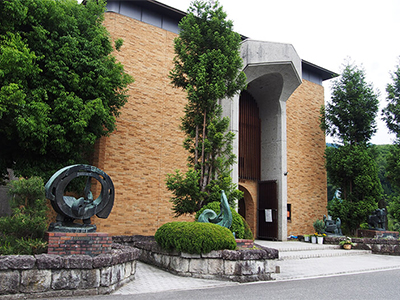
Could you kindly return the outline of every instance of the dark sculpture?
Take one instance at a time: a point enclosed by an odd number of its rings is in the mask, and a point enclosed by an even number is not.
[[[232,215],[228,201],[224,191],[222,189],[221,192],[221,196],[220,213],[217,215],[213,210],[209,209],[205,209],[199,217],[197,222],[212,223],[225,227],[229,229],[231,227],[232,223]]]
[[[336,222],[332,220],[332,217],[328,215],[328,217],[327,218],[325,214],[323,217],[323,219],[325,223],[325,231],[328,235],[329,233],[337,235],[342,235],[341,226],[341,221],[339,217],[338,219],[337,217]]]
[[[382,230],[382,231],[386,230],[386,220],[387,216],[386,209],[384,208],[380,209],[378,209],[373,212],[372,215],[369,215],[368,220],[368,224],[370,229],[373,230]]]
[[[76,232],[92,232],[96,231],[96,226],[91,224],[90,218],[95,215],[101,218],[107,218],[111,211],[114,201],[114,186],[110,177],[103,171],[93,166],[80,164],[66,167],[56,172],[45,185],[46,198],[49,199],[53,208],[57,213],[56,223],[52,223],[49,228],[49,231]],[[86,185],[83,192],[83,196],[77,199],[72,196],[65,196],[64,193],[67,186],[73,179],[82,176],[87,176]],[[100,182],[101,186],[101,191],[99,196],[93,200],[93,195],[90,190],[91,186],[91,177]],[[83,220],[83,224],[73,223],[77,219]]]

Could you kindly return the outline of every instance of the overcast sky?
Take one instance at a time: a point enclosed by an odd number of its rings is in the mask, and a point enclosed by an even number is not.
[[[232,0],[219,0],[227,14],[229,19],[234,22],[234,30],[243,35],[253,39],[267,41],[289,43],[293,45],[301,58],[334,72],[341,73],[343,64],[348,60],[365,69],[367,82],[372,83],[375,89],[380,91],[380,100],[381,108],[386,106],[386,84],[391,82],[390,73],[394,71],[399,62],[400,50],[400,0],[383,0],[379,1],[361,0],[340,0],[332,1],[310,0],[301,1],[295,0],[248,0],[244,1]],[[379,112],[378,131],[371,141],[375,144],[389,144],[393,142],[394,135],[389,135],[385,124],[381,121]],[[192,0],[157,0],[162,3],[186,12]],[[326,98],[329,98],[330,84],[328,80],[324,83]]]

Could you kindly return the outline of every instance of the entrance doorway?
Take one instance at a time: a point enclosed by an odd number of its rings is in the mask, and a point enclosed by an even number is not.
[[[277,240],[278,238],[278,208],[277,185],[277,181],[273,180],[274,181],[260,181],[258,188],[258,205],[257,210],[258,218],[258,238],[262,239]]]

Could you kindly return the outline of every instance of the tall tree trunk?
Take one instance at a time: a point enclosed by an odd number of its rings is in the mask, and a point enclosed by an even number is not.
[[[198,162],[198,148],[199,132],[199,126],[197,123],[196,127],[196,131],[195,144],[195,152],[194,167],[196,170],[196,166]]]
[[[206,116],[207,112],[205,108],[204,112],[203,127],[203,134],[202,139],[203,143],[202,143],[201,164],[201,175],[200,179],[201,191],[203,191],[205,190],[204,179],[205,158],[205,148],[206,130]]]

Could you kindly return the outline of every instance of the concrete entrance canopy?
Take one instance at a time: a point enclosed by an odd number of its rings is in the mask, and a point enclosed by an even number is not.
[[[261,181],[273,180],[277,181],[278,195],[278,240],[287,240],[287,181],[286,176],[287,172],[286,131],[286,101],[301,83],[301,60],[292,45],[288,44],[267,42],[251,40],[246,40],[242,42],[241,53],[244,64],[244,71],[247,77],[248,86],[247,90],[255,99],[259,108],[261,123]],[[229,116],[231,120],[231,130],[236,133],[236,140],[233,145],[235,154],[239,158],[239,144],[238,140],[239,126],[239,94],[230,101],[223,101],[224,114]],[[235,182],[239,183],[237,163],[233,169],[232,177]]]

